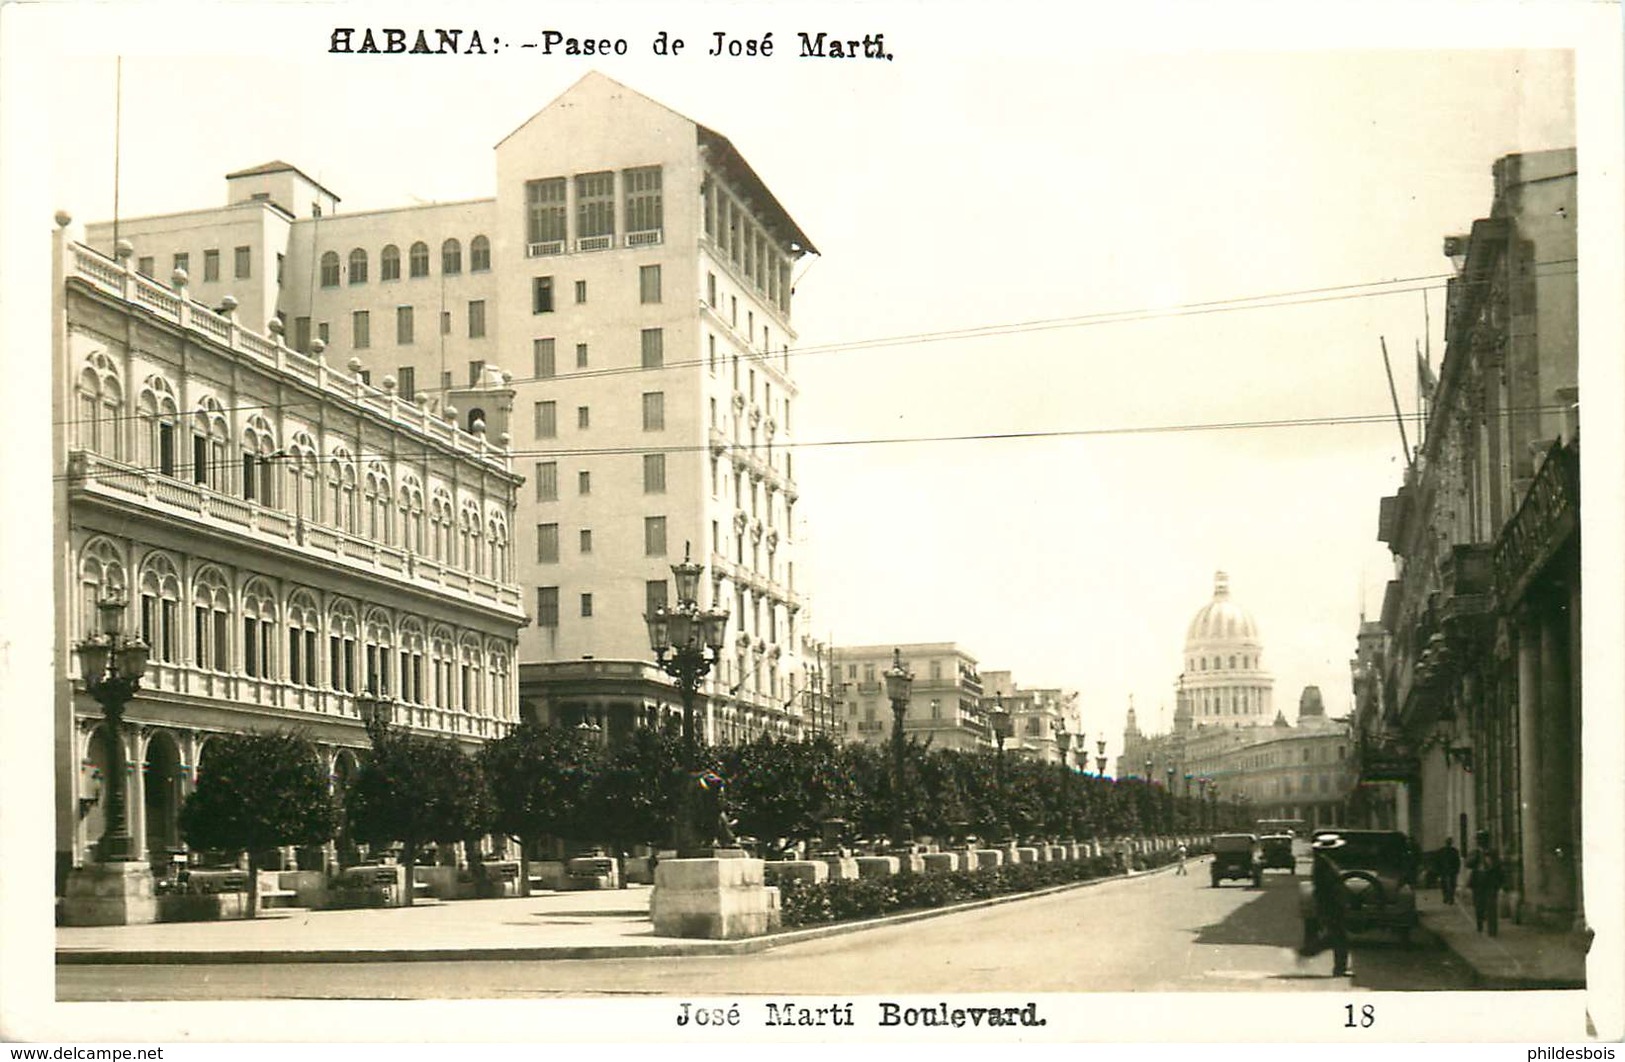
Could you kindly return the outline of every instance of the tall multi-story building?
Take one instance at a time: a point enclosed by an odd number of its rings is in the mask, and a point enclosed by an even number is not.
[[[1412,833],[1423,849],[1438,849],[1448,836],[1467,849],[1482,828],[1507,859],[1509,904],[1520,919],[1565,927],[1582,923],[1581,722],[1579,452],[1576,152],[1567,149],[1506,156],[1494,163],[1492,210],[1466,233],[1444,240],[1457,271],[1447,287],[1446,351],[1435,380],[1424,379],[1426,431],[1397,492],[1381,501],[1378,534],[1396,558],[1378,628],[1363,622],[1354,667],[1362,781],[1376,787],[1361,813]]]
[[[801,730],[808,682],[795,556],[798,495],[792,447],[799,411],[790,358],[792,265],[814,245],[728,138],[598,73],[587,75],[494,146],[496,194],[489,198],[341,215],[337,196],[287,163],[274,162],[227,175],[227,207],[119,222],[119,236],[134,242],[138,265],[187,267],[199,297],[212,304],[230,294],[249,323],[280,319],[290,344],[471,429],[511,441],[516,470],[527,478],[512,531],[513,563],[533,622],[520,635],[521,697],[528,713],[546,721],[600,724],[613,740],[674,710],[671,682],[652,665],[643,615],[671,599],[671,564],[688,556],[707,567],[705,602],[731,611],[728,646],[703,688],[706,731],[713,740]],[[462,516],[444,498],[425,497],[425,520],[455,530]],[[112,226],[92,227],[90,243],[111,247]]]
[[[236,310],[217,291],[199,302],[183,261],[162,282],[144,274],[123,237],[113,258],[71,240],[62,214],[55,255],[54,409],[56,630],[56,840],[61,873],[94,859],[112,784],[125,785],[134,850],[160,868],[182,849],[177,814],[220,733],[298,727],[312,738],[341,790],[366,746],[361,696],[392,699],[395,724],[473,746],[501,734],[518,719],[516,644],[525,615],[510,544],[520,478],[506,446],[288,347],[280,331],[249,329]],[[103,712],[76,676],[75,647],[98,636],[98,603],[122,601],[122,630],[150,647],[146,670],[123,726],[125,778],[109,777],[110,745]],[[444,498],[454,522],[425,526],[425,499]],[[243,231],[268,232],[267,207],[249,204]],[[245,279],[255,279],[268,254],[249,254]],[[219,237],[253,241],[232,224]],[[493,409],[509,399],[495,388],[486,395]]]
[[[914,677],[903,720],[904,735],[930,741],[933,747],[958,749],[987,747],[993,742],[986,715],[985,686],[975,658],[953,642],[839,647],[831,651],[836,682],[835,725],[845,740],[878,743],[891,739],[893,716],[883,673],[893,666],[894,649]]]

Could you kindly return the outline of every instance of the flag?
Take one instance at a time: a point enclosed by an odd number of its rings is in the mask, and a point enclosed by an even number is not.
[[[1431,401],[1438,385],[1438,381],[1427,360],[1418,349],[1417,356],[1417,370],[1418,390],[1422,398]]]

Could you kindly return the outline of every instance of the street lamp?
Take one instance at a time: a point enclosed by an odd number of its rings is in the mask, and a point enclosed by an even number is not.
[[[689,561],[689,543],[685,543],[685,561],[672,565],[677,601],[674,608],[659,607],[644,616],[657,665],[677,682],[683,705],[682,731],[686,777],[682,790],[684,797],[678,816],[676,844],[680,858],[713,847],[717,823],[713,815],[708,821],[694,791],[698,784],[700,748],[694,703],[699,684],[720,658],[729,616],[727,610],[703,610],[696,601],[703,566]]]
[[[1067,832],[1069,836],[1074,836],[1076,831],[1072,827],[1073,812],[1070,793],[1072,772],[1068,761],[1068,757],[1072,736],[1065,728],[1063,719],[1057,725],[1055,737],[1060,756],[1060,762],[1062,767],[1063,805],[1065,813]]]
[[[1001,827],[1000,831],[1002,836],[1002,816],[1004,800],[1004,745],[1012,730],[1011,715],[1002,705],[1002,695],[996,693],[995,706],[988,713],[991,727],[997,743],[996,768],[996,781],[1000,803]]]
[[[1096,761],[1097,775],[1104,779],[1107,760],[1105,753],[1106,745],[1106,740],[1103,735],[1097,739],[1096,746],[1097,750]]]
[[[126,639],[122,632],[122,621],[127,599],[121,590],[109,589],[97,601],[102,633],[76,645],[85,690],[102,706],[108,744],[107,807],[103,833],[97,847],[98,863],[124,863],[137,861],[127,823],[126,767],[122,734],[124,708],[138,690],[147,665],[149,647],[138,639]]]
[[[901,846],[905,829],[903,806],[904,754],[903,721],[909,702],[914,674],[904,666],[900,656],[900,649],[894,648],[893,666],[884,673],[887,694],[892,709],[894,725],[892,734],[893,756],[893,809],[891,842],[893,846]]]
[[[1206,792],[1210,782],[1209,778],[1205,776],[1198,779],[1198,822],[1204,828],[1208,827],[1207,804]]]
[[[1153,760],[1148,756],[1144,762],[1144,769],[1143,778],[1148,785],[1154,781],[1153,766]]]

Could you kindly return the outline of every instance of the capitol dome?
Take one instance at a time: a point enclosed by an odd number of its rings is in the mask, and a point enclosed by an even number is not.
[[[1216,572],[1213,600],[1201,608],[1192,619],[1187,630],[1186,643],[1188,648],[1212,642],[1236,642],[1258,646],[1259,638],[1257,626],[1252,616],[1230,599],[1227,573]]]
[[[1198,610],[1188,625],[1184,649],[1184,667],[1178,682],[1179,701],[1188,722],[1203,726],[1241,727],[1267,724],[1271,717],[1273,677],[1264,669],[1260,631],[1252,615],[1231,599],[1228,576],[1222,571],[1216,573],[1212,600]]]

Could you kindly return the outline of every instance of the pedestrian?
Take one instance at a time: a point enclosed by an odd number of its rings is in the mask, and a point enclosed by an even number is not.
[[[1498,897],[1504,882],[1504,867],[1499,853],[1491,842],[1490,832],[1485,828],[1477,832],[1477,846],[1467,859],[1469,869],[1468,886],[1473,898],[1477,931],[1484,932],[1487,928],[1490,936],[1498,936],[1499,910]]]
[[[1315,920],[1314,933],[1308,933],[1299,954],[1312,955],[1329,948],[1333,951],[1333,977],[1349,976],[1349,943],[1346,924],[1346,895],[1340,872],[1332,854],[1348,842],[1336,835],[1325,835],[1315,839],[1311,846],[1314,861],[1312,871],[1312,904]]]
[[[1177,848],[1177,863],[1176,876],[1183,876],[1188,875],[1186,864],[1187,850],[1185,843],[1181,842]]]
[[[1455,845],[1454,839],[1446,837],[1444,847],[1438,852],[1436,865],[1444,905],[1454,905],[1458,878],[1461,866],[1461,856]]]

